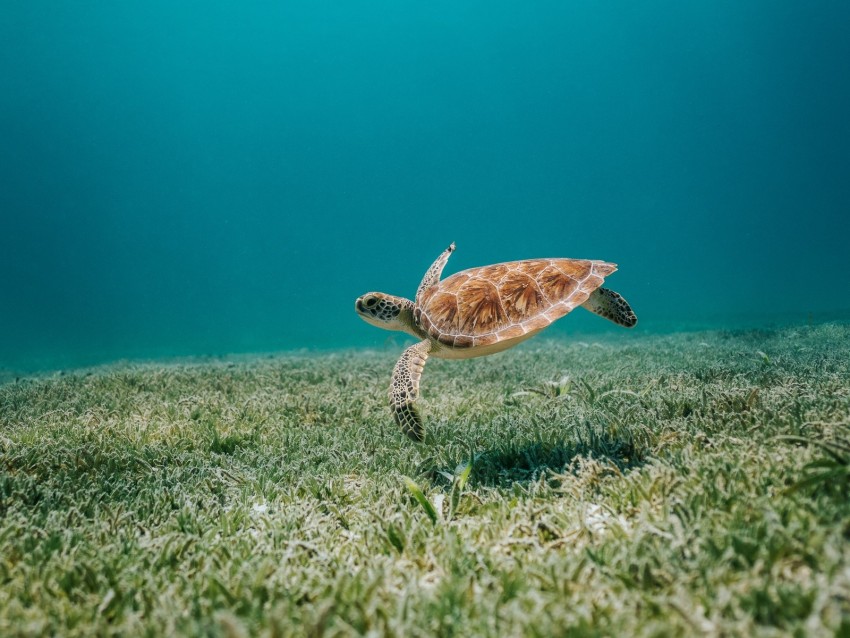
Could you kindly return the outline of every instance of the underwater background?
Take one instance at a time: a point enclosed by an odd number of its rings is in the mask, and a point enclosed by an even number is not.
[[[581,257],[616,261],[621,269],[605,284],[625,295],[639,316],[638,331],[673,331],[849,318],[850,267],[850,4],[845,1],[463,2],[349,1],[62,3],[35,1],[2,3],[0,22],[0,368],[23,370],[85,365],[121,359],[347,347],[382,347],[389,336],[357,319],[353,299],[370,289],[412,296],[425,269],[452,240],[458,247],[445,272],[524,257]],[[622,330],[578,310],[549,330],[563,336]]]

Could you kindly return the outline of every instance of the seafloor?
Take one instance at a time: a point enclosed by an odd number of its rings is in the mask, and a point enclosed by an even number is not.
[[[844,323],[770,329],[645,335],[575,341],[538,339],[500,355],[471,361],[429,361],[423,379],[421,407],[428,431],[425,445],[407,441],[390,420],[386,390],[399,349],[119,365],[23,377],[8,372],[0,389],[0,635],[354,635],[793,635],[850,635],[850,327]]]

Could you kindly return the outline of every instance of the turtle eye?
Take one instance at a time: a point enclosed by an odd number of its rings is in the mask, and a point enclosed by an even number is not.
[[[374,297],[370,297],[365,300],[365,305],[367,308],[371,308],[375,306],[377,303],[377,299]]]

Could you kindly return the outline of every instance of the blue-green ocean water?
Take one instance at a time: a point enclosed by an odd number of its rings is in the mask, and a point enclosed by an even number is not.
[[[381,346],[388,336],[356,318],[353,298],[371,289],[413,296],[423,271],[451,240],[459,246],[446,272],[499,261],[556,256],[606,259],[621,266],[607,284],[627,296],[640,318],[639,331],[723,327],[846,316],[850,286],[850,2],[840,1],[537,1],[279,0],[275,2],[52,2],[29,0],[0,7],[0,367],[23,369],[87,364],[117,359],[296,349]],[[579,310],[554,326],[555,335],[621,329]]]

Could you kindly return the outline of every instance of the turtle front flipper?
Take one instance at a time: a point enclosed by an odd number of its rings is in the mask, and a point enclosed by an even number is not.
[[[422,420],[415,408],[414,403],[419,397],[419,382],[431,348],[431,341],[426,339],[407,348],[394,367],[389,394],[391,407],[394,418],[405,434],[417,443],[424,440],[424,429]]]
[[[619,325],[630,328],[635,326],[637,322],[637,317],[628,303],[620,294],[605,288],[597,288],[582,305],[586,309]]]
[[[417,290],[415,299],[418,300],[423,291],[439,282],[441,274],[451,254],[455,250],[455,245],[453,242],[437,259],[428,270],[424,276]]]

